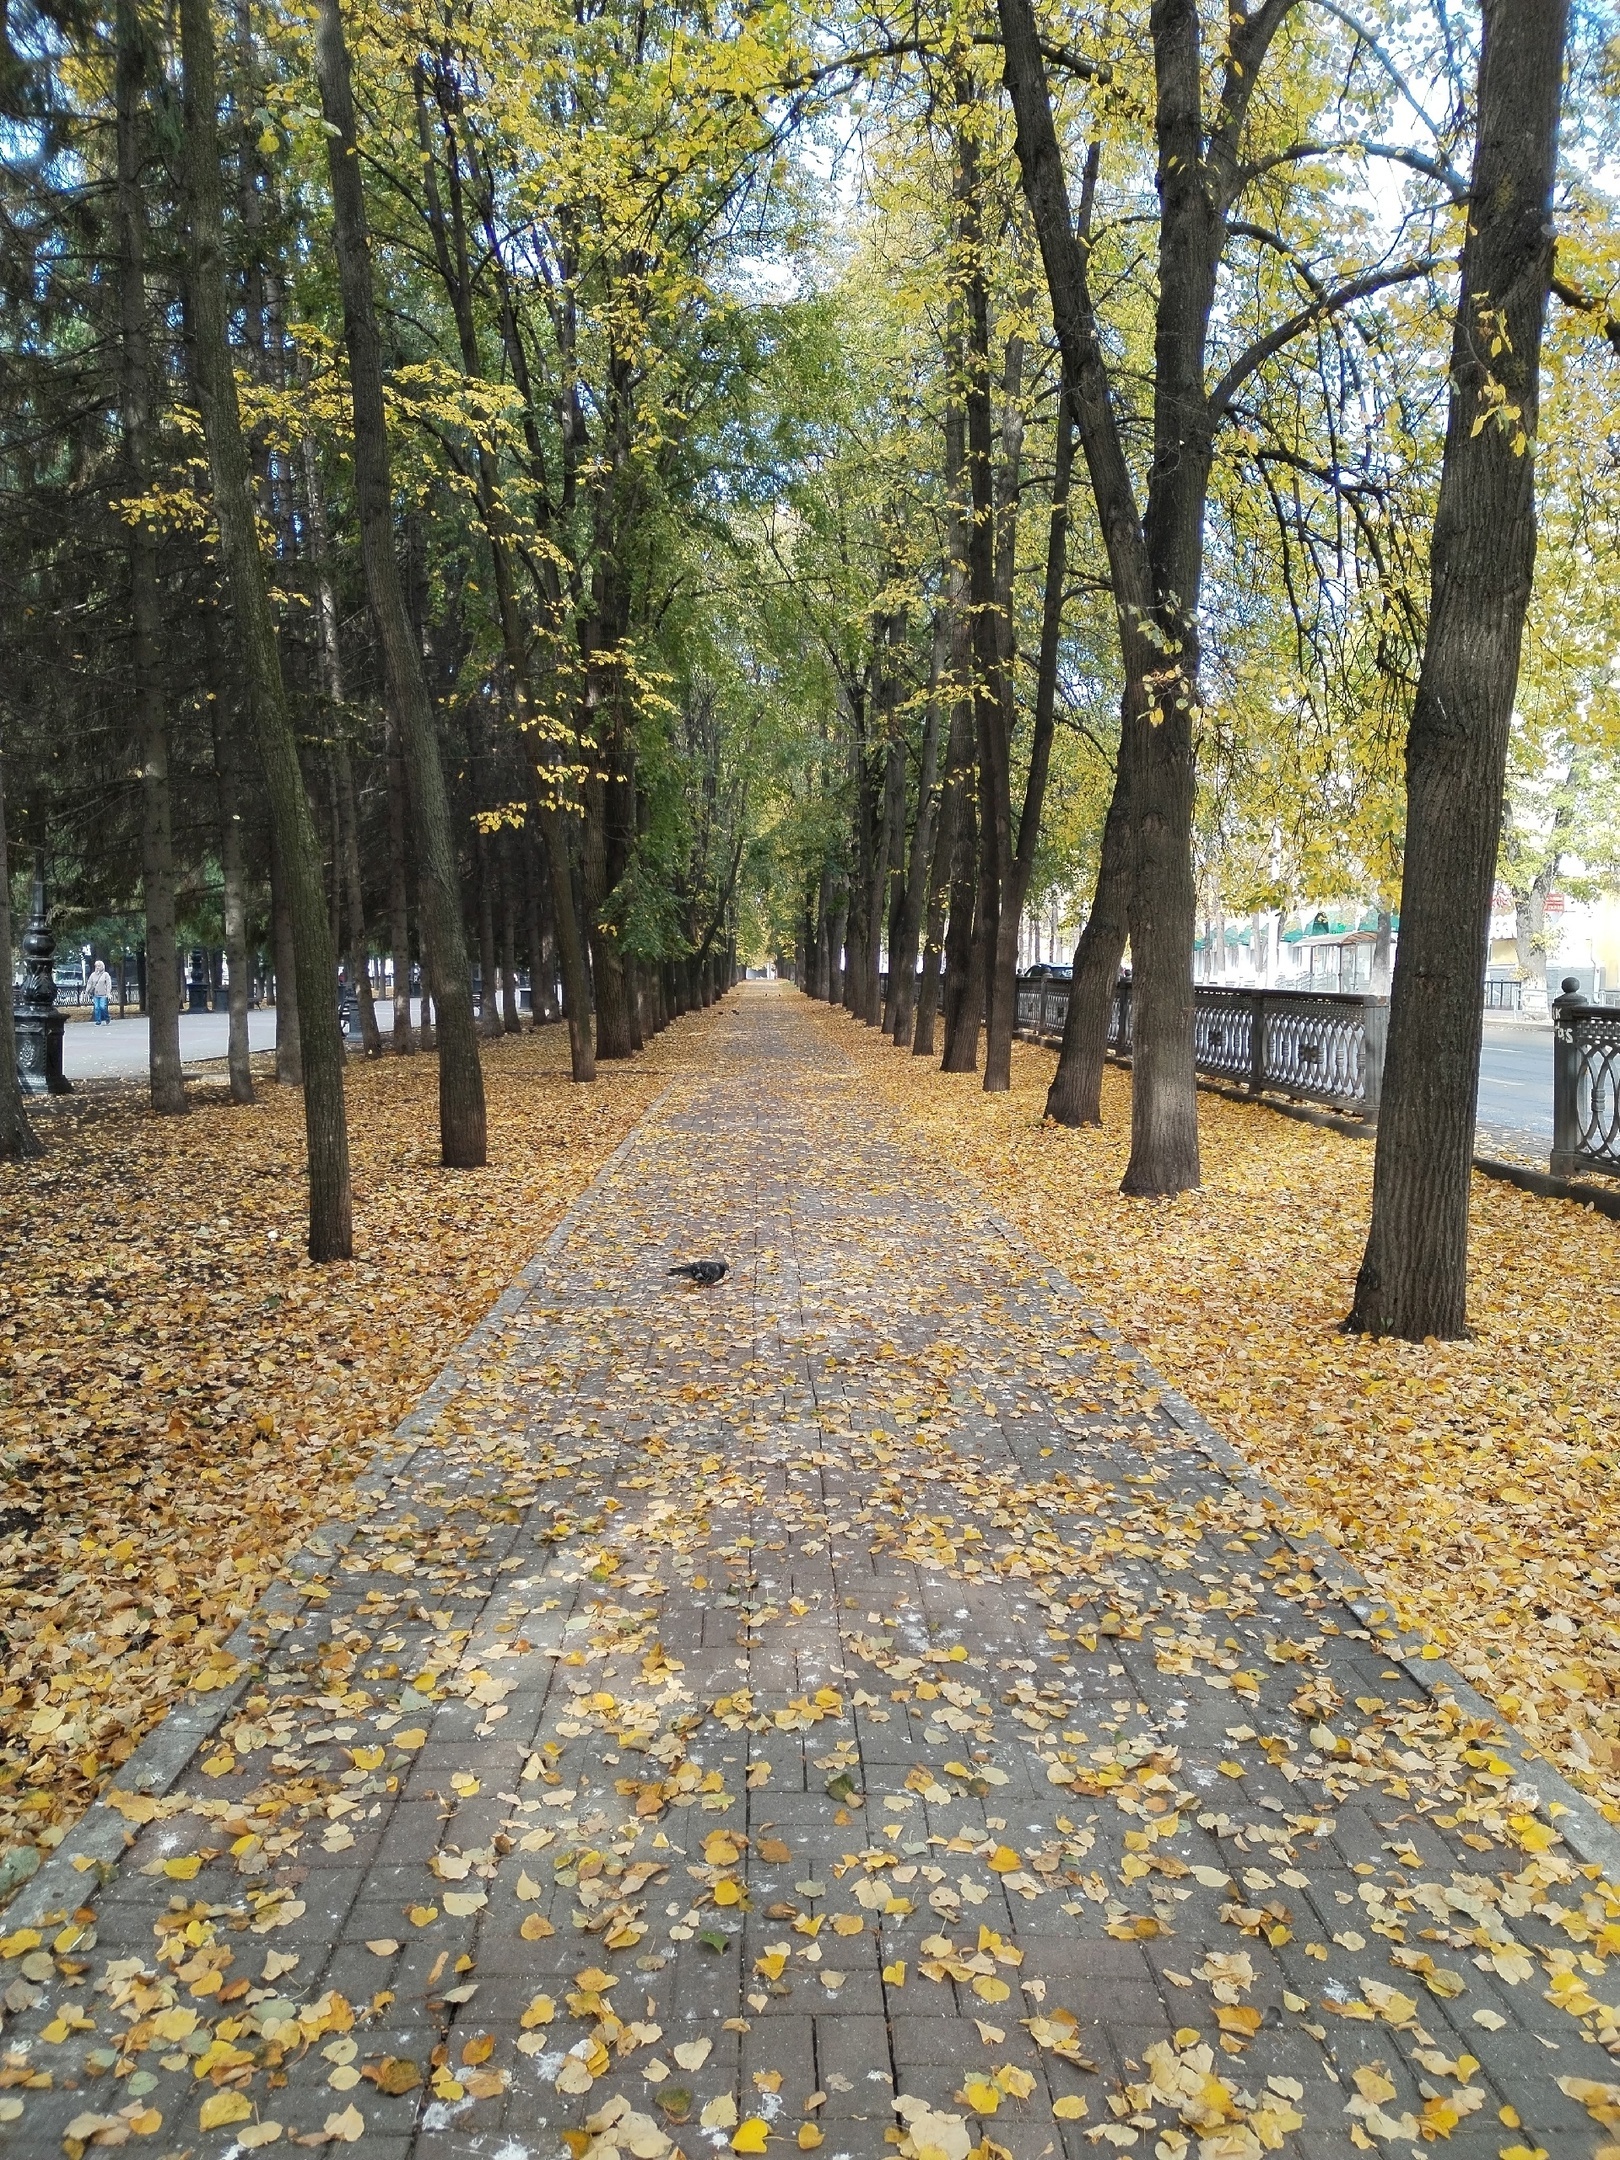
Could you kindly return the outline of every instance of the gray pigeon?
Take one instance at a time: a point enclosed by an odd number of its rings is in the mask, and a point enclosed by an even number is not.
[[[713,1287],[723,1280],[729,1271],[729,1263],[724,1259],[705,1259],[672,1266],[668,1271],[669,1276],[684,1278],[701,1287]]]

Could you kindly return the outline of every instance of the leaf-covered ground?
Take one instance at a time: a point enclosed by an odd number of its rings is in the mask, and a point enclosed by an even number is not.
[[[1365,1239],[1373,1147],[1212,1093],[1199,1097],[1203,1188],[1167,1204],[1124,1200],[1117,1189],[1128,1151],[1129,1075],[1111,1068],[1105,1081],[1103,1130],[1069,1131],[1042,1123],[1054,1052],[1015,1044],[1012,1092],[987,1097],[977,1076],[944,1076],[836,1012],[824,1020],[874,1088],[920,1127],[944,1174],[962,1171],[1274,1482],[1299,1516],[1351,1555],[1406,1626],[1420,1627],[1563,1771],[1620,1821],[1620,1467],[1613,1442],[1614,1375],[1620,1368],[1620,1223],[1476,1175],[1471,1226],[1471,1341],[1419,1346],[1368,1342],[1339,1334]]]
[[[827,2160],[1076,2160],[1105,2149],[1170,2160],[1316,2160],[1444,2146],[1455,2160],[1593,2160],[1620,2116],[1620,2019],[1604,1976],[1620,1945],[1620,1891],[1509,1758],[1494,1720],[1428,1691],[1279,1534],[1278,1509],[1186,1438],[1131,1355],[1094,1333],[1041,1261],[989,1219],[946,1126],[930,1151],[804,1000],[778,989],[732,1001],[566,1230],[503,1303],[386,1474],[367,1480],[312,1572],[256,1619],[233,1681],[175,1724],[149,1790],[129,1770],[10,1909],[0,1944],[0,2126],[29,2154],[125,2145],[226,2160],[247,2149],[358,2145],[368,2159],[638,2160],[824,2149]],[[671,1283],[672,1260],[716,1254],[731,1270],[712,1291]]]
[[[689,1017],[630,1066],[604,1066],[594,1089],[569,1084],[561,1029],[485,1048],[491,1165],[475,1175],[446,1173],[436,1165],[436,1060],[424,1056],[349,1067],[357,1260],[318,1270],[305,1258],[302,1097],[271,1084],[244,1110],[205,1083],[188,1119],[157,1121],[134,1086],[88,1093],[48,1122],[45,1161],[0,1173],[0,1846],[53,1845],[189,1680],[201,1674],[289,1548],[313,1525],[343,1513],[352,1478],[644,1110],[704,1023]]]

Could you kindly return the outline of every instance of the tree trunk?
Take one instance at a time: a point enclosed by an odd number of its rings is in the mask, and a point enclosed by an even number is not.
[[[1475,160],[1452,354],[1448,426],[1431,554],[1431,600],[1424,656],[1408,735],[1406,848],[1376,1155],[1371,1225],[1348,1325],[1357,1331],[1417,1341],[1465,1335],[1468,1211],[1489,916],[1496,867],[1508,736],[1536,548],[1533,444],[1538,420],[1540,353],[1554,242],[1552,202],[1569,0],[1484,0]]]
[[[1046,1101],[1045,1116],[1069,1128],[1102,1123],[1100,1096],[1110,1014],[1128,927],[1129,861],[1128,781],[1123,740],[1115,781],[1103,831],[1098,871],[1091,907],[1074,953],[1069,1002],[1058,1065]]]
[[[315,440],[307,430],[302,437],[301,451],[310,556],[315,576],[318,640],[324,686],[330,710],[334,804],[334,843],[333,942],[346,956],[358,1004],[364,1055],[381,1056],[382,1046],[371,987],[357,823],[357,802],[346,730],[347,715],[336,603],[331,576],[329,537]],[[341,932],[346,898],[349,932],[346,946]]]
[[[530,933],[531,1007],[534,1024],[553,1023],[561,1016],[557,995],[558,970],[555,902],[550,883],[545,843],[537,824],[532,821],[525,827],[527,880],[530,896]]]
[[[977,1071],[978,1038],[983,1002],[982,941],[976,936],[975,911],[980,886],[977,781],[974,752],[976,719],[973,699],[965,694],[961,701],[966,710],[966,750],[959,793],[944,952],[944,1045],[942,1071],[964,1073]]]
[[[565,1016],[569,1030],[572,1080],[580,1085],[595,1082],[595,1064],[590,983],[571,866],[567,823],[560,809],[549,807],[540,810],[541,827],[548,862]]]
[[[501,944],[502,1020],[505,1034],[522,1033],[517,980],[517,900],[514,855],[515,837],[510,828],[503,828],[497,845],[497,862],[501,901]]]
[[[143,899],[149,976],[149,1078],[151,1107],[161,1115],[184,1115],[188,1107],[179,1040],[180,1003],[168,727],[159,663],[163,642],[155,537],[146,515],[137,513],[127,521],[131,602],[133,698],[142,780]],[[116,13],[117,212],[121,343],[120,396],[127,497],[138,501],[149,485],[152,387],[144,275],[146,222],[140,116],[146,70],[145,35],[133,0],[120,0]]]
[[[420,848],[422,915],[428,927],[439,1050],[439,1105],[442,1160],[449,1167],[479,1167],[488,1159],[484,1094],[471,1002],[470,975],[460,907],[460,885],[434,716],[405,600],[394,546],[390,460],[382,387],[382,368],[347,50],[338,0],[321,0],[316,39],[316,62],[327,140],[337,258],[353,404],[355,489],[367,586],[382,648],[391,701],[399,716]]]
[[[949,304],[946,341],[946,396],[943,471],[947,533],[948,688],[950,716],[933,863],[929,882],[922,968],[912,1046],[914,1056],[935,1055],[935,1021],[941,993],[941,967],[946,955],[946,907],[953,888],[954,869],[973,754],[970,628],[967,607],[966,524],[962,492],[966,450],[963,405],[960,392],[962,363],[962,311],[959,297],[954,293]],[[947,1008],[947,1052],[951,1033]]]
[[[369,972],[369,943],[365,915],[358,832],[357,803],[352,764],[340,716],[333,751],[335,776],[337,784],[344,887],[346,891],[349,932],[348,951],[350,972],[358,999],[363,1051],[367,1057],[379,1057],[383,1049]]]
[[[545,924],[550,896],[540,861],[540,839],[533,826],[526,823],[517,845],[523,868],[523,933],[529,956],[529,1027],[536,1028],[551,1018],[551,938]]]
[[[893,917],[888,903],[904,865],[906,798],[906,755],[891,704],[884,716],[888,737],[885,759],[882,831],[876,857],[872,912],[874,932],[871,954],[871,978],[868,1017],[871,1025],[882,1025],[889,1009],[881,988],[884,939],[888,942],[889,999],[894,995]]]
[[[282,869],[279,843],[273,821],[270,838],[271,931],[272,957],[276,990],[276,1077],[279,1084],[303,1087],[303,1067],[293,920],[287,892],[287,880]]]
[[[227,329],[220,205],[220,166],[212,25],[206,0],[180,0],[184,80],[184,131],[189,200],[196,368],[221,553],[232,597],[235,629],[264,770],[292,929],[299,1001],[310,1190],[309,1256],[316,1262],[349,1257],[352,1250],[352,1213],[344,1094],[344,1053],[334,992],[336,967],[325,916],[316,839],[298,762],[258,541],[249,461],[241,427]]]
[[[845,1002],[846,950],[848,915],[847,894],[840,892],[836,898],[830,920],[829,941],[829,964],[826,995],[829,1004],[841,1005]]]
[[[630,1057],[635,1049],[619,942],[612,928],[601,921],[601,913],[617,881],[609,862],[610,837],[608,792],[616,782],[611,778],[587,780],[581,881],[586,902],[596,1029],[596,1057],[611,1061]]]
[[[408,808],[404,767],[397,724],[391,711],[386,716],[387,801],[389,844],[389,934],[393,975],[393,1021],[392,1048],[394,1055],[409,1055],[415,1048],[410,1012],[411,972],[407,872]]]
[[[1067,391],[1060,385],[1056,423],[1053,491],[1049,525],[1035,709],[1026,782],[1016,845],[1003,882],[995,980],[989,1003],[985,1088],[1003,1091],[1010,1086],[1011,1041],[1015,1025],[1019,931],[1037,850],[1055,728],[1056,687],[1067,566],[1068,500],[1073,468],[1073,436]]]
[[[986,989],[992,994],[984,1086],[1002,1092],[1008,1085],[1012,1017],[997,970],[1005,881],[1011,862],[1010,795],[1011,701],[1004,660],[1007,640],[996,573],[997,520],[992,467],[988,275],[982,217],[977,122],[969,119],[957,129],[959,239],[965,260],[965,368],[966,474],[970,511],[966,541],[978,779],[979,869],[969,970],[970,996],[958,1010],[956,1039],[947,1044],[947,1069],[969,1071],[976,1069],[978,1025]]]
[[[938,767],[943,681],[949,658],[949,625],[942,610],[935,617],[930,666],[930,690],[925,716],[919,775],[917,811],[912,833],[910,855],[891,958],[892,1038],[899,1049],[911,1048],[919,991],[917,972],[919,941],[930,896],[928,888],[939,809]]]
[[[478,1034],[486,1038],[499,1038],[504,1032],[499,999],[493,853],[490,836],[475,828],[473,838],[477,887],[477,916],[480,980],[481,984],[477,1019]]]
[[[250,974],[248,950],[245,854],[241,805],[240,760],[233,716],[222,714],[217,694],[211,704],[219,809],[220,846],[228,1005],[228,1069],[231,1100],[245,1105],[254,1101],[249,1040]],[[211,626],[210,649],[217,646],[217,629]]]
[[[27,1118],[22,1089],[18,1076],[13,999],[13,953],[3,759],[0,753],[0,1162],[34,1157],[43,1152]]]

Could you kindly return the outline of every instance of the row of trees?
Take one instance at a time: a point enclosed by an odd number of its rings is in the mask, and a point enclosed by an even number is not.
[[[397,991],[420,961],[437,1025],[445,1161],[476,1164],[485,1147],[470,973],[560,983],[577,1080],[705,992],[734,940],[791,946],[807,985],[950,1068],[1009,1085],[1018,922],[1033,893],[1090,884],[1052,1116],[1097,1117],[1107,999],[1127,943],[1138,989],[1129,1192],[1167,1195],[1198,1182],[1189,960],[1202,885],[1243,909],[1358,884],[1403,916],[1374,1235],[1355,1322],[1405,1333],[1457,1331],[1483,943],[1509,734],[1526,769],[1591,771],[1615,750],[1612,223],[1606,194],[1619,63],[1599,21],[1551,0],[1467,10],[1331,0],[1151,0],[1047,13],[1030,1],[781,7],[323,0],[313,17],[259,0],[149,14],[138,0],[23,0],[0,69],[8,141],[0,458],[0,693],[16,836],[46,843],[81,920],[139,902],[151,990],[154,1106],[183,1107],[172,985],[178,920],[216,903],[235,987],[259,938],[274,948],[284,1038],[296,1003],[310,1128],[314,1250],[348,1249],[335,966],[390,952]],[[1516,716],[1538,480],[1557,567],[1538,583]],[[1547,295],[1549,415],[1537,412]]]
[[[725,440],[746,427],[750,352],[762,329],[712,283],[795,212],[773,183],[774,136],[744,101],[731,110],[687,19],[578,21],[550,5],[466,23],[323,9],[315,24],[250,4],[161,17],[125,0],[108,16],[78,5],[12,16],[4,73],[7,387],[0,457],[5,739],[14,835],[51,851],[57,889],[81,922],[103,920],[138,895],[156,1111],[182,1112],[176,919],[217,905],[232,989],[232,1092],[251,1095],[245,1026],[251,943],[273,947],[281,1074],[305,1086],[314,1256],[343,1257],[351,1243],[336,965],[345,956],[374,1052],[368,957],[393,956],[396,1050],[413,1046],[406,985],[421,963],[424,1042],[437,1042],[444,1162],[478,1165],[486,1145],[469,960],[480,954],[485,1027],[517,1024],[512,984],[521,955],[544,1017],[559,979],[578,1081],[714,990],[732,951],[769,688],[753,680],[721,610],[696,602],[702,556],[686,536],[708,514]],[[25,1144],[4,1046],[8,1146]]]
[[[1129,940],[1136,1013],[1128,1193],[1173,1194],[1199,1181],[1189,958],[1210,834],[1242,832],[1278,899],[1330,862],[1399,904],[1402,924],[1371,1235],[1350,1325],[1421,1337],[1465,1328],[1467,1202],[1486,932],[1535,543],[1541,349],[1549,294],[1568,307],[1554,344],[1559,440],[1548,464],[1556,542],[1517,739],[1614,746],[1614,497],[1593,513],[1596,469],[1612,474],[1613,266],[1601,261],[1614,54],[1588,35],[1569,52],[1567,8],[1485,6],[1470,38],[1443,14],[1365,22],[1338,8],[1265,0],[1209,26],[1192,4],[1111,13],[1056,34],[1027,0],[1001,0],[995,34],[957,17],[872,26],[868,51],[908,70],[912,98],[885,102],[884,127],[934,167],[928,208],[887,202],[888,233],[919,219],[927,241],[909,250],[924,288],[902,426],[925,404],[939,446],[926,548],[908,561],[894,535],[917,533],[915,453],[892,437],[889,468],[855,452],[869,513],[868,574],[887,587],[840,679],[849,770],[822,773],[849,818],[806,816],[796,937],[806,984],[929,1055],[944,947],[943,1064],[972,1071],[985,1017],[984,1086],[1008,1086],[1017,924],[1041,845],[1055,746],[1065,721],[1094,753],[1086,798],[1095,876],[1048,1113],[1067,1124],[1096,1120],[1111,985]],[[1561,98],[1570,57],[1582,82],[1609,89],[1566,147],[1557,261],[1553,214]],[[890,952],[890,995],[878,1009],[878,943]],[[823,515],[842,520],[846,495],[817,486]],[[1578,670],[1584,695],[1547,710]]]

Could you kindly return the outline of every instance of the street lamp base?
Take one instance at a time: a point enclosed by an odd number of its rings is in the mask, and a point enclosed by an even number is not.
[[[73,1091],[63,1072],[63,1034],[66,1017],[59,1013],[42,1014],[31,1010],[14,1010],[18,1079],[23,1092],[30,1095],[66,1095]]]

